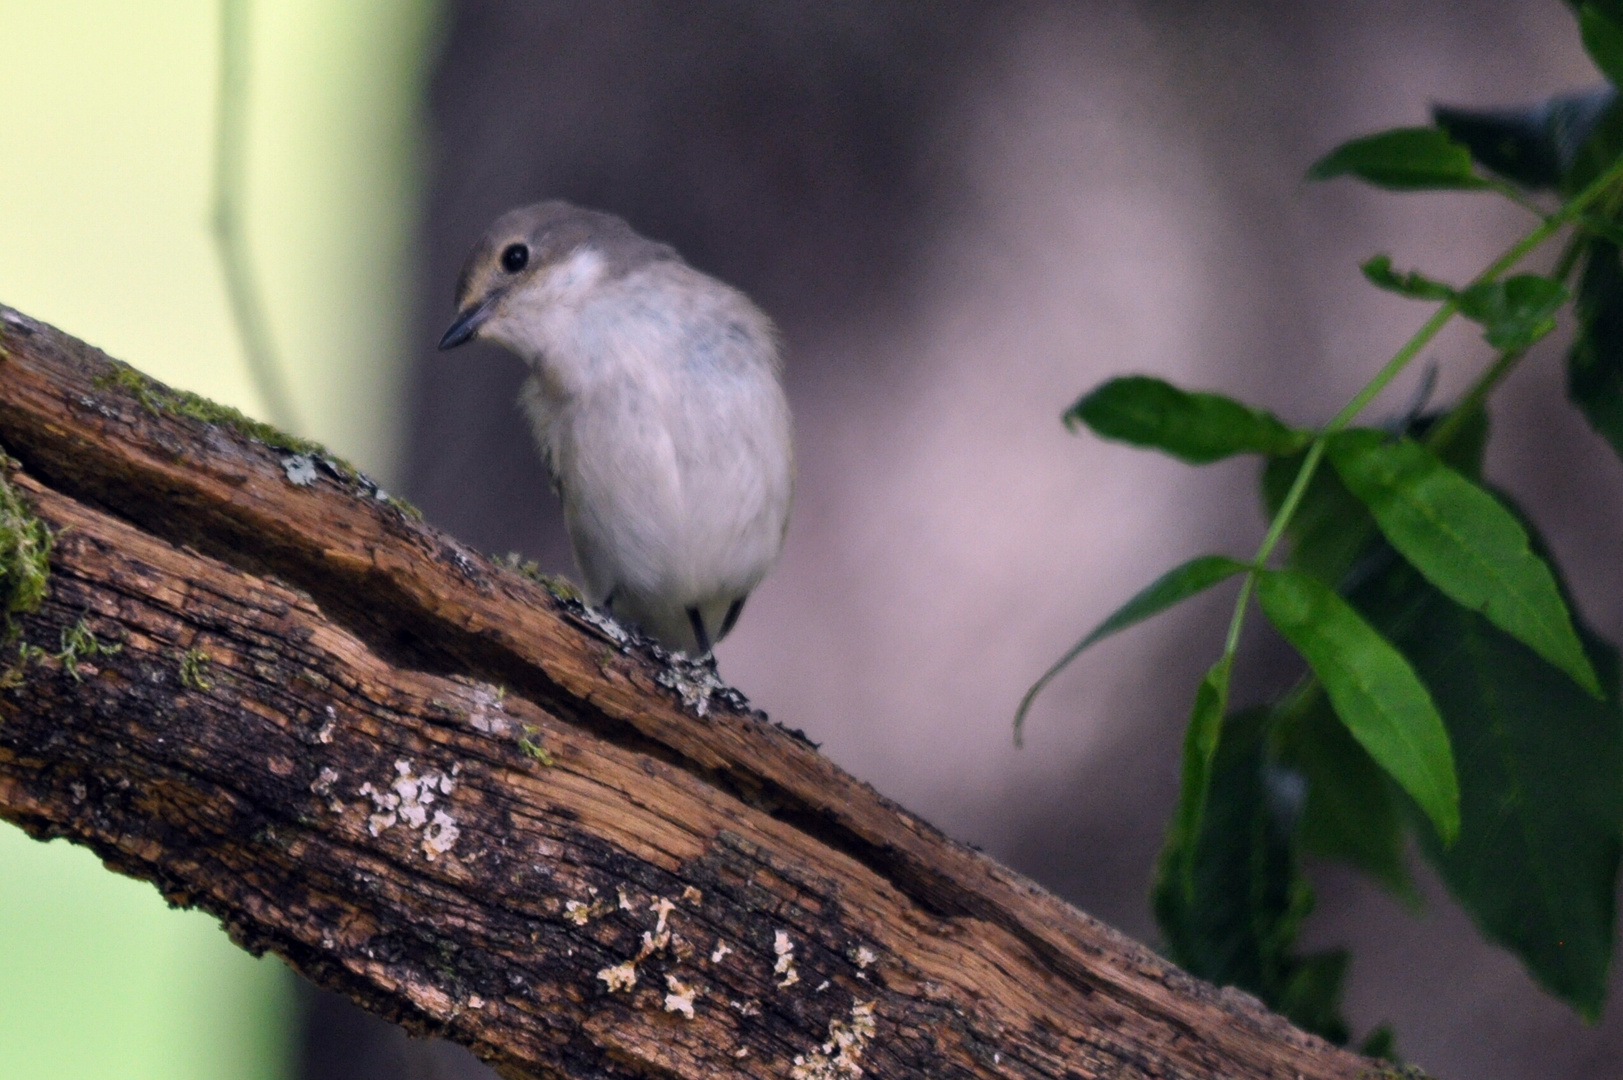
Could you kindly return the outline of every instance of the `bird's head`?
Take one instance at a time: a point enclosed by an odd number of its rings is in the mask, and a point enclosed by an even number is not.
[[[463,266],[456,290],[456,317],[439,342],[439,349],[449,349],[475,338],[494,340],[523,355],[533,350],[535,326],[552,311],[586,301],[597,288],[651,262],[678,258],[672,248],[637,235],[624,220],[610,214],[580,208],[554,199],[513,210],[498,219],[472,249]]]

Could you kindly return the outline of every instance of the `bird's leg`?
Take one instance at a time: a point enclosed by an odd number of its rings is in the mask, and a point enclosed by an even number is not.
[[[701,613],[697,607],[687,607],[686,612],[697,641],[701,657],[712,652],[712,645],[710,637],[705,627]]]
[[[747,596],[736,598],[729,607],[724,617],[718,638],[725,637],[733,628],[743,609]]]

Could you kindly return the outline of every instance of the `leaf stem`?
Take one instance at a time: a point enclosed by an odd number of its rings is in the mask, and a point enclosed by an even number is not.
[[[1445,301],[1399,349],[1374,377],[1323,427],[1306,454],[1284,502],[1274,516],[1241,587],[1225,641],[1224,656],[1231,658],[1237,649],[1249,600],[1258,575],[1282,538],[1322,459],[1327,440],[1350,424],[1375,397],[1401,373],[1459,311],[1458,295]],[[1467,288],[1495,280],[1571,221],[1579,217],[1590,204],[1605,194],[1623,174],[1623,156],[1579,193],[1518,240],[1473,279]],[[1514,366],[1520,355],[1504,354],[1479,381],[1488,383],[1484,394]],[[1569,258],[1577,258],[1571,249],[1563,254],[1564,269],[1570,273]]]
[[[1447,447],[1473,414],[1484,407],[1488,397],[1525,356],[1528,350],[1524,348],[1502,352],[1467,390],[1442,420],[1426,435],[1425,444],[1434,451]],[[1576,231],[1568,240],[1551,272],[1552,278],[1565,284],[1572,274],[1584,245],[1584,234]]]

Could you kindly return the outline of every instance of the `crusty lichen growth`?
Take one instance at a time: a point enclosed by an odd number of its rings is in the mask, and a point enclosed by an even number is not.
[[[208,666],[212,658],[207,652],[195,647],[187,650],[183,655],[180,662],[179,673],[181,683],[186,688],[203,691],[209,690],[212,686],[212,682],[207,676]]]
[[[49,556],[52,538],[49,528],[33,514],[4,476],[4,469],[9,462],[0,454],[0,614],[4,620],[4,635],[8,640],[13,634],[12,616],[37,611],[46,596],[49,576]]]
[[[791,1080],[859,1080],[864,1071],[859,1062],[876,1029],[874,1002],[853,1002],[849,1019],[845,1021],[830,1020],[829,1037],[820,1047],[804,1055],[796,1055],[790,1073]]]

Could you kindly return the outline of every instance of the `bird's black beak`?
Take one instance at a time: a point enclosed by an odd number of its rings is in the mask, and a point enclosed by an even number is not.
[[[440,350],[447,350],[462,344],[471,339],[488,316],[491,302],[487,300],[466,309],[459,314],[437,344]]]

